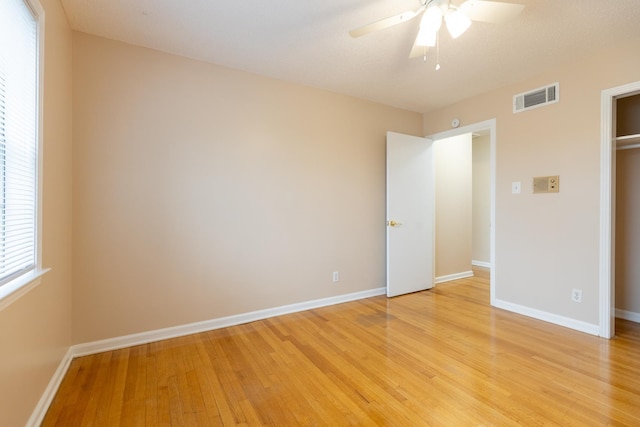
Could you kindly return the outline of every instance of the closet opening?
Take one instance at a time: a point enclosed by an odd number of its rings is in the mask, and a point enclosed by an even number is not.
[[[639,224],[631,215],[638,216],[632,212],[640,212],[639,196],[640,188],[632,185],[633,179],[637,183],[636,164],[640,142],[640,81],[604,90],[601,94],[601,148],[600,223],[599,290],[599,335],[605,338],[612,338],[615,334],[615,316],[640,323],[640,271],[631,260],[640,255],[640,239]]]
[[[614,266],[615,288],[614,300],[615,304],[615,317],[640,323],[640,264],[636,261],[640,259],[640,185],[640,117],[640,94],[622,95],[616,98],[614,111],[615,119],[615,140],[616,144],[615,161],[615,216],[614,220],[615,228]]]

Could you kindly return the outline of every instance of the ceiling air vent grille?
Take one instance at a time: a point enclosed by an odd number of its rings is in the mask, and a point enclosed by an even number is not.
[[[556,83],[521,94],[515,95],[513,99],[513,112],[515,113],[520,112],[550,104],[555,103],[559,101],[559,83]]]

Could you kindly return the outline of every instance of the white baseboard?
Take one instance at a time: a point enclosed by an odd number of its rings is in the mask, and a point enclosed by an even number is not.
[[[616,309],[615,311],[615,315],[616,317],[638,323],[640,323],[640,313],[628,311],[620,309]]]
[[[598,324],[592,324],[539,310],[524,306],[496,299],[493,305],[498,308],[544,321],[572,329],[592,335],[599,336],[600,328]]]
[[[386,287],[375,289],[299,303],[268,309],[183,325],[124,336],[75,345],[72,348],[73,357],[77,357],[134,346],[167,339],[228,327],[273,317],[342,303],[386,294]]]
[[[472,266],[476,266],[486,268],[491,268],[491,263],[489,262],[474,260],[471,261]]]
[[[72,349],[70,347],[62,359],[44,392],[26,424],[27,427],[35,427],[40,426],[57,391],[73,359]]]
[[[440,276],[435,278],[435,284],[451,281],[474,276],[473,271],[467,271],[465,272],[455,273],[450,275]]]

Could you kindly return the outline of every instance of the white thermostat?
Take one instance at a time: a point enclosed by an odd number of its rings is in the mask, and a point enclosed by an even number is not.
[[[544,177],[533,177],[533,193],[559,193],[559,176],[546,176]]]

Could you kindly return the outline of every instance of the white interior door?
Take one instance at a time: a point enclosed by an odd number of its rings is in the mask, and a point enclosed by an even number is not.
[[[387,132],[387,180],[386,184],[387,218],[387,297],[395,296],[431,288],[434,282],[434,237],[435,193],[433,141],[425,138]]]

